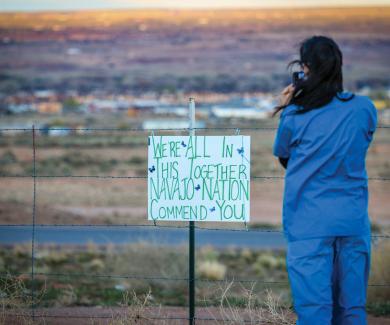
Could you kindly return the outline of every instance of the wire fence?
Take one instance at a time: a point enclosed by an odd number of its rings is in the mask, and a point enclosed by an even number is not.
[[[0,134],[11,132],[31,132],[32,142],[32,174],[0,174],[0,178],[33,178],[31,224],[2,224],[1,227],[31,227],[31,273],[15,272],[0,273],[0,278],[5,278],[23,276],[29,276],[31,281],[31,304],[30,313],[16,313],[6,312],[5,317],[31,317],[32,319],[61,318],[77,319],[81,318],[94,319],[111,319],[122,315],[113,313],[105,315],[81,315],[67,314],[37,313],[35,281],[37,277],[70,278],[126,279],[151,281],[155,280],[168,281],[193,281],[211,283],[231,282],[242,283],[252,283],[263,285],[288,285],[288,281],[264,281],[254,278],[227,278],[222,280],[184,277],[146,276],[127,274],[102,274],[70,272],[66,273],[37,272],[35,269],[37,248],[36,243],[36,231],[38,227],[71,227],[75,228],[82,227],[108,227],[114,230],[115,228],[148,227],[185,229],[189,226],[153,224],[63,224],[59,223],[47,224],[40,224],[36,223],[37,209],[37,179],[43,179],[70,178],[111,180],[120,179],[147,179],[147,175],[135,176],[100,175],[74,175],[70,174],[58,175],[47,175],[37,174],[36,137],[38,132],[45,132],[48,128],[37,128],[33,126],[29,128],[0,128]],[[57,131],[80,132],[142,132],[149,133],[152,131],[141,128],[114,128],[110,127],[94,128],[68,128],[56,127],[49,130]],[[254,228],[219,228],[194,225],[197,230],[244,232],[275,233],[282,233],[282,229]],[[227,318],[220,318],[194,317],[190,319],[189,317],[161,316],[148,315],[146,319],[161,321],[178,320],[196,321],[211,321],[234,322],[235,320]],[[245,131],[273,131],[277,127],[216,127],[214,128],[193,128],[193,130],[206,131],[222,131],[226,130]],[[283,180],[284,176],[266,175],[256,175],[249,177],[254,180]],[[189,131],[189,128],[165,128],[153,130],[162,132],[169,131]],[[368,180],[386,182],[390,181],[389,177],[369,177]],[[390,283],[369,283],[369,287],[390,287]],[[372,238],[390,239],[390,234],[371,234]],[[379,125],[377,129],[390,129],[390,125]],[[249,323],[254,321],[242,319],[242,323]]]

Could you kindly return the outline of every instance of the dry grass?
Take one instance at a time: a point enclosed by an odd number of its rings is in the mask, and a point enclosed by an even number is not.
[[[16,317],[12,317],[13,321],[19,324],[27,325],[34,324],[30,316],[26,311],[31,307],[33,301],[34,301],[35,305],[39,303],[45,292],[45,287],[35,293],[34,300],[32,300],[31,290],[25,287],[25,282],[20,278],[16,278],[11,276],[2,276],[0,279],[0,325],[10,325],[10,318],[7,314],[16,314]]]
[[[381,284],[390,284],[390,240],[385,240],[377,244],[377,246],[373,248],[371,262],[370,283]],[[368,292],[368,299],[369,303],[390,303],[390,286],[370,286]]]
[[[249,289],[244,288],[245,308],[238,307],[230,303],[228,294],[234,282],[230,282],[224,287],[220,287],[221,292],[219,308],[207,308],[209,316],[204,318],[210,320],[212,324],[230,324],[234,325],[253,324],[263,324],[292,325],[295,321],[295,317],[292,311],[280,304],[280,296],[276,296],[270,289],[265,292],[266,297],[262,306],[257,303],[260,299],[253,291],[253,287]],[[163,314],[161,304],[153,313],[153,318],[150,314],[148,307],[152,305],[153,299],[152,293],[150,291],[143,296],[138,296],[134,291],[132,294],[126,293],[124,296],[124,306],[129,306],[123,314],[114,316],[109,325],[141,324],[145,325],[160,324],[167,325],[178,324],[182,324],[183,320],[166,319],[155,320],[159,317],[164,318],[170,318]],[[200,321],[204,316],[198,316]]]
[[[266,299],[262,298],[254,292],[255,283],[249,288],[242,287],[242,295],[244,299],[244,308],[232,303],[229,293],[235,281],[233,281],[220,288],[222,293],[221,295],[218,313],[214,312],[209,308],[208,308],[211,319],[215,320],[216,324],[235,324],[239,325],[250,324],[266,324],[291,325],[295,323],[295,317],[292,311],[281,304],[282,297],[277,295],[272,291],[268,289],[264,292]]]
[[[144,297],[140,297],[133,291],[131,296],[127,291],[124,295],[124,305],[129,306],[126,310],[125,314],[117,316],[114,316],[112,321],[110,321],[109,325],[121,325],[134,324],[139,323],[145,325],[154,324],[154,320],[146,315],[146,308],[153,299],[150,289]],[[166,325],[165,320],[162,324]]]

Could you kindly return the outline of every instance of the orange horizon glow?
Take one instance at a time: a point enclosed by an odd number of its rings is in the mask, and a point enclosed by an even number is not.
[[[185,1],[181,0],[96,0],[92,1],[88,0],[72,0],[64,1],[42,0],[2,0],[0,4],[0,11],[4,12],[9,11],[34,11],[91,10],[104,9],[108,10],[113,9],[219,9],[240,8],[238,9],[253,8],[300,8],[305,7],[309,8],[332,7],[354,7],[367,6],[371,7],[380,6],[390,6],[390,0],[346,0],[342,1],[338,0],[274,0],[270,2],[262,0],[215,0],[211,2],[208,0]]]

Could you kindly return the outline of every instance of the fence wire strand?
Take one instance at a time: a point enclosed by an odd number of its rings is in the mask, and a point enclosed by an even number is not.
[[[53,130],[54,131],[72,131],[77,132],[77,131],[116,132],[149,132],[152,130],[141,127],[120,128],[114,127],[96,127],[92,128],[88,127],[53,127],[45,128],[39,127],[41,128],[35,128],[36,131],[45,132]],[[238,127],[193,127],[192,130],[206,131],[231,130],[235,131]],[[278,128],[274,126],[263,126],[259,127],[240,127],[239,130],[247,130],[260,131],[275,130]],[[14,132],[12,131],[26,132],[31,131],[31,128],[0,128],[0,132]],[[154,131],[164,132],[167,131],[185,131],[187,132],[191,129],[187,127],[188,128],[168,128],[154,129]],[[381,124],[376,127],[378,129],[389,129],[390,125]]]
[[[150,132],[150,130],[139,127],[131,128],[116,128],[112,127],[92,128],[87,127],[81,128],[67,128],[63,127],[55,128],[36,128],[34,125],[30,128],[0,128],[0,134],[3,132],[31,132],[32,140],[32,175],[12,174],[0,174],[0,178],[33,178],[32,219],[32,224],[8,224],[0,225],[0,227],[31,227],[32,234],[31,261],[31,273],[25,273],[18,272],[10,273],[1,273],[0,277],[29,275],[31,279],[31,314],[26,314],[6,313],[5,316],[22,317],[31,317],[33,320],[39,318],[86,318],[90,319],[109,318],[123,316],[119,314],[101,315],[47,314],[36,314],[35,291],[35,286],[36,276],[55,277],[83,277],[144,280],[155,281],[161,280],[166,281],[189,281],[189,277],[173,277],[126,275],[102,274],[68,273],[49,273],[35,272],[36,234],[37,227],[107,227],[114,229],[120,227],[152,227],[165,228],[188,229],[188,226],[163,225],[151,224],[36,224],[37,187],[37,179],[73,178],[88,179],[147,179],[146,175],[135,176],[97,175],[41,175],[37,174],[36,157],[36,131],[45,132],[49,130],[57,131],[82,132],[77,135],[83,135],[83,132]],[[221,282],[256,283],[266,285],[288,285],[288,281],[261,281],[258,279],[246,279],[236,278],[217,280],[195,278],[194,280],[198,282],[218,283]],[[276,229],[252,228],[247,229],[241,228],[225,228],[203,227],[195,225],[196,230],[229,231],[238,231],[272,233],[282,233],[282,230]],[[269,175],[259,175],[250,177],[254,180],[283,180],[285,176]],[[193,128],[193,130],[208,131],[231,130],[237,130],[237,127],[205,127],[203,128]],[[148,316],[143,319],[164,320],[191,320],[187,317],[166,317]],[[265,131],[276,130],[277,127],[241,127],[240,130],[255,131]],[[207,318],[195,317],[194,320],[205,321],[214,321],[235,322],[231,319],[219,318]],[[173,131],[189,131],[189,128],[165,128],[155,130],[160,132]],[[367,180],[374,181],[390,181],[390,178],[384,177],[371,177]],[[389,234],[376,234],[370,236],[373,238],[390,238]],[[390,284],[377,284],[373,283],[368,285],[374,287],[389,287]],[[390,125],[379,125],[376,129],[390,129]],[[253,321],[243,319],[243,323],[251,322]]]
[[[188,277],[173,277],[153,276],[131,275],[100,274],[88,273],[57,273],[35,272],[35,276],[40,276],[58,278],[66,277],[73,278],[88,277],[95,278],[118,279],[142,280],[149,281],[187,281],[191,279]],[[287,281],[264,281],[259,279],[253,278],[247,278],[247,279],[231,277],[232,278],[220,279],[213,279],[197,278],[193,279],[197,282],[216,283],[225,283],[229,282],[238,283],[252,283],[263,285],[287,285],[290,283]],[[27,275],[30,273],[16,272],[9,272],[7,273],[0,273],[0,277],[4,278],[11,277],[17,277]],[[367,286],[374,287],[390,287],[390,283],[371,283]]]
[[[101,228],[113,228],[115,231],[115,228],[151,227],[158,228],[186,229],[189,227],[185,226],[182,226],[154,224],[129,224],[123,223],[125,224],[35,224],[35,227],[47,228],[50,227],[60,227],[67,228],[65,227],[84,228],[94,228],[92,227]],[[284,233],[281,229],[255,228],[225,228],[207,227],[194,225],[197,230],[216,231],[221,231],[244,232],[274,233]],[[32,224],[0,224],[0,228],[3,227],[32,227]],[[390,238],[390,234],[372,234],[370,238]]]
[[[0,174],[0,178],[33,178],[31,177],[38,178],[48,179],[61,178],[69,178],[104,179],[147,179],[147,175],[137,176],[103,175],[38,175],[40,174],[34,175],[10,174]],[[250,179],[261,180],[282,180],[286,177],[282,176],[251,176]],[[368,180],[371,181],[390,181],[390,178],[384,177],[369,177]]]

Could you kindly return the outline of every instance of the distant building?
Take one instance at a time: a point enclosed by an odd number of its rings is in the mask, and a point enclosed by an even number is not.
[[[256,107],[269,112],[272,112],[277,104],[277,103],[274,98],[269,97],[266,97],[258,99]]]
[[[136,99],[138,100],[134,100],[131,104],[131,108],[132,108],[139,111],[139,112],[143,112],[148,113],[146,112],[152,113],[155,109],[157,107],[166,105],[165,104],[165,103],[161,101],[152,99]]]
[[[41,114],[61,114],[62,112],[62,104],[59,102],[53,102],[49,101],[51,102],[41,102],[36,104],[37,112]]]
[[[153,108],[159,105],[160,105],[164,104],[162,103],[158,100],[150,99],[138,99],[133,101],[132,106],[138,108]]]
[[[274,99],[270,96],[261,96],[257,97],[243,96],[236,96],[222,103],[216,104],[211,107],[211,117],[216,118],[223,118],[230,119],[228,118],[243,119],[264,119],[269,117],[270,113],[275,107]]]
[[[185,117],[183,116],[188,116],[188,108],[179,106],[180,107],[170,106],[156,106],[153,111],[155,114],[162,115],[170,115],[168,114],[179,116]]]
[[[112,113],[117,111],[117,103],[113,100],[102,100],[96,99],[86,105],[87,114],[88,113]]]
[[[137,110],[133,108],[128,108],[127,111],[127,116],[130,117],[137,117],[138,115],[138,110]]]
[[[23,104],[12,104],[5,108],[6,113],[11,114],[19,114],[31,112],[35,112],[36,111],[36,107],[32,104],[27,103]]]
[[[130,102],[126,100],[112,99],[95,99],[84,103],[83,108],[84,106],[84,110],[88,113],[114,113],[123,110],[125,111],[131,107],[131,106]]]
[[[75,128],[81,128],[84,126],[80,125],[73,126],[55,125],[44,124],[39,127],[39,128],[42,135],[59,137],[57,136],[65,136],[69,135],[73,133],[82,133],[82,131],[75,131]]]
[[[360,88],[357,93],[360,95],[367,96],[369,96],[371,94],[372,90],[370,86],[363,86],[365,87]]]
[[[56,97],[56,93],[52,90],[38,90],[34,92],[34,96],[38,99],[51,99]]]
[[[145,120],[142,124],[142,128],[145,130],[170,129],[180,129],[189,128],[189,121],[187,120],[175,120],[171,119],[173,120]],[[205,122],[201,121],[196,121],[195,126],[197,128],[204,128],[205,126]]]
[[[213,117],[220,118],[228,118],[251,119],[264,119],[268,117],[269,116],[269,112],[268,111],[250,107],[235,107],[235,108],[220,106],[213,106],[211,110]]]
[[[378,118],[381,124],[390,124],[390,109],[385,109],[387,110],[383,110],[379,111]]]

